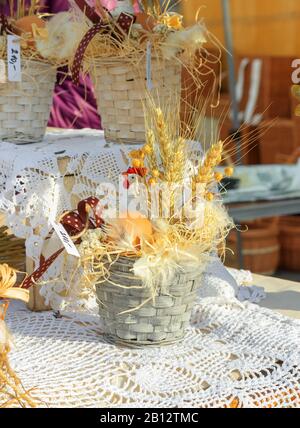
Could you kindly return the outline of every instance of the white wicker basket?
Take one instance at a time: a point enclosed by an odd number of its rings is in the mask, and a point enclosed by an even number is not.
[[[161,345],[176,342],[184,336],[186,328],[189,324],[191,313],[197,297],[197,291],[202,282],[202,271],[194,269],[178,271],[169,285],[165,287],[165,292],[158,290],[154,300],[150,290],[132,273],[135,259],[127,257],[120,257],[110,267],[110,278],[106,282],[97,284],[96,291],[99,304],[99,314],[104,322],[105,332],[116,340],[133,345]]]
[[[91,66],[91,76],[94,84],[99,113],[101,117],[106,140],[111,142],[140,143],[145,142],[145,132],[143,103],[146,98],[146,65],[145,61],[141,61],[138,65],[134,65],[122,58],[113,60],[94,60]],[[181,94],[181,64],[177,61],[165,61],[158,59],[152,59],[151,71],[153,88],[151,92],[155,101],[163,106],[168,104]]]
[[[56,79],[56,69],[51,65],[36,61],[22,59],[22,82],[8,82],[0,85],[0,139],[12,142],[37,142],[43,139],[48,121],[52,104],[53,92]]]

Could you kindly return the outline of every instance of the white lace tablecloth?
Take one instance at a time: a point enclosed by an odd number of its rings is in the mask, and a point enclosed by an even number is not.
[[[63,211],[75,208],[71,201],[75,196],[81,199],[93,195],[98,184],[110,182],[118,185],[119,173],[127,169],[120,150],[121,145],[106,144],[103,132],[86,129],[78,131],[72,130],[52,130],[47,133],[43,142],[32,144],[17,145],[13,143],[0,142],[0,210],[6,214],[6,222],[16,236],[26,239],[26,253],[38,264],[43,242],[52,226],[48,222],[49,218],[56,219]],[[74,183],[71,188],[66,188],[66,178],[70,176],[74,177]],[[63,172],[59,162],[62,158],[65,162]]]
[[[101,329],[100,319],[96,316],[87,316],[76,314],[55,318],[52,312],[32,313],[20,304],[12,305],[8,314],[7,323],[14,336],[15,346],[10,355],[10,361],[26,388],[35,388],[32,394],[39,399],[38,405],[42,407],[170,407],[300,407],[300,322],[283,316],[248,302],[242,304],[233,298],[216,297],[200,297],[196,304],[191,324],[184,339],[177,344],[161,347],[129,348],[114,345],[105,338]]]
[[[237,283],[218,262],[206,275],[190,326],[183,341],[171,346],[135,349],[117,346],[105,339],[98,316],[75,313],[64,314],[63,318],[55,318],[52,312],[38,313],[29,312],[24,306],[17,304],[11,305],[7,318],[8,325],[13,334],[15,346],[10,355],[10,361],[26,388],[36,388],[33,394],[41,400],[39,406],[62,407],[121,407],[161,407],[276,406],[300,406],[300,347],[300,323],[248,302],[242,303],[238,300],[250,299],[255,303],[263,297],[263,290],[237,286],[245,281],[237,273]],[[109,180],[116,184],[120,173],[126,166],[119,146],[106,144],[100,131],[76,131],[50,132],[43,143],[18,146],[14,144],[0,142],[0,210],[6,213],[7,223],[16,236],[26,239],[27,254],[38,264],[43,241],[49,230],[48,218],[54,218],[64,211],[72,208],[72,197],[77,195],[81,199],[91,195],[100,183]],[[71,189],[66,189],[66,177],[74,175],[74,183]],[[63,172],[59,163],[59,158],[67,159]]]
[[[26,254],[34,263],[35,269],[39,266],[41,254],[45,239],[52,227],[48,219],[56,220],[65,210],[75,209],[78,201],[90,196],[96,195],[98,186],[104,183],[113,183],[118,190],[120,173],[127,170],[124,153],[134,147],[128,145],[110,144],[105,141],[103,132],[89,129],[75,130],[50,129],[47,133],[43,142],[32,144],[17,144],[6,142],[0,142],[0,210],[5,216],[5,222],[17,237],[25,239]],[[64,288],[64,282],[54,288],[43,284],[41,292],[52,307],[59,307],[66,302],[57,293],[58,287]],[[61,256],[50,268],[43,277],[45,281],[59,277],[65,257]]]
[[[121,145],[106,144],[103,132],[87,129],[78,131],[72,130],[52,130],[47,133],[43,143],[17,145],[12,143],[0,142],[0,210],[6,214],[6,222],[16,236],[26,239],[26,254],[38,263],[44,239],[51,228],[48,219],[56,219],[63,211],[75,208],[71,201],[75,196],[81,199],[92,195],[100,184],[110,182],[118,185],[119,173],[127,169],[120,150]],[[74,183],[71,189],[66,188],[66,179],[69,175],[74,177]],[[64,162],[64,171],[59,162],[62,158]],[[38,235],[34,231],[39,227]]]

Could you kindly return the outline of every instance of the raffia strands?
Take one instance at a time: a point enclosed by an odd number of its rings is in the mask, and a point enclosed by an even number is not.
[[[30,48],[23,49],[21,51],[21,55],[22,61],[26,61],[27,60],[37,62],[37,63],[49,65],[54,72],[57,68],[66,65],[66,61],[64,60],[54,60],[52,61],[48,59],[43,58],[38,52],[37,50]],[[0,36],[0,59],[5,60],[7,60],[7,50],[6,48],[7,44],[6,37],[4,36]],[[22,46],[22,41],[21,43],[21,48]]]
[[[9,298],[14,298],[22,300],[27,302],[29,297],[28,291],[21,288],[15,287],[17,279],[17,271],[6,264],[0,264],[0,299]]]
[[[30,396],[31,391],[25,390],[19,378],[14,372],[11,367],[8,360],[9,348],[7,347],[1,352],[0,350],[0,408],[21,407],[36,407],[36,403],[34,399]],[[0,329],[1,327],[1,320],[0,322]]]
[[[8,355],[10,350],[11,344],[10,336],[7,329],[4,321],[5,315],[8,305],[7,301],[2,301],[3,298],[18,298],[22,300],[28,300],[28,292],[15,287],[17,276],[17,272],[5,264],[0,265],[0,408],[5,407],[19,406],[24,407],[35,407],[34,401],[31,397],[29,392],[24,389],[20,380],[11,367],[8,360]]]

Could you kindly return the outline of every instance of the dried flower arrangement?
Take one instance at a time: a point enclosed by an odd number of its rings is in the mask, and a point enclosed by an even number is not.
[[[216,246],[224,237],[222,230],[226,230],[225,224],[231,224],[215,190],[216,184],[222,180],[223,174],[214,169],[223,161],[223,149],[226,142],[214,142],[201,154],[201,145],[196,142],[196,135],[199,124],[187,126],[183,132],[180,121],[180,100],[174,101],[172,106],[158,107],[148,92],[148,101],[145,106],[146,142],[144,146],[129,153],[128,170],[123,173],[124,185],[125,189],[134,188],[137,193],[144,187],[146,198],[146,210],[143,214],[147,217],[151,217],[151,192],[161,184],[170,185],[167,204],[171,202],[169,214],[158,222],[166,222],[172,228],[181,232],[185,230],[181,244],[183,248],[187,247],[192,243],[201,242],[204,246],[199,253],[210,252],[212,247]],[[218,205],[220,216],[216,220],[216,224],[209,219],[212,234],[208,233],[210,226],[201,227],[199,231],[194,231],[193,224],[189,224],[189,211],[184,216],[184,206],[180,205],[178,213],[175,208],[176,203],[171,199],[176,197],[175,192],[183,185],[189,185],[191,191],[185,202],[186,208],[191,201],[201,200],[209,211],[211,206],[213,212]],[[120,247],[121,252],[126,250],[140,255],[145,244],[145,251],[152,251],[150,248],[155,240],[139,239],[137,248],[133,243],[137,240],[124,239],[123,243],[128,243],[129,247]],[[203,233],[204,229],[208,241],[204,243],[197,233]],[[231,176],[233,172],[232,167],[226,167],[224,172],[227,176]],[[163,201],[160,201],[159,218],[164,210]],[[201,122],[201,117],[196,114],[193,120]],[[179,235],[175,234],[175,244],[180,242]],[[112,233],[112,229],[109,226],[106,232]],[[148,221],[145,229],[150,231]],[[220,221],[222,216],[224,212],[224,221]],[[148,238],[152,234],[146,233]],[[219,231],[217,224],[221,225]],[[187,240],[188,235],[192,241]],[[170,242],[170,248],[174,244]],[[115,236],[116,230],[112,234]],[[216,218],[218,210],[216,209]]]
[[[26,391],[17,375],[14,372],[9,363],[8,357],[11,346],[11,339],[4,320],[8,304],[6,300],[1,300],[10,298],[22,300],[26,302],[28,301],[28,291],[20,288],[15,287],[17,279],[17,271],[5,264],[0,265],[0,408],[9,407],[16,405],[23,407],[35,407],[36,405],[34,400],[30,395],[30,391]]]
[[[52,104],[53,91],[56,79],[56,66],[61,63],[59,58],[51,59],[42,57],[37,47],[38,43],[47,37],[46,23],[43,17],[39,12],[39,0],[33,0],[29,2],[24,0],[8,0],[10,11],[9,17],[5,15],[2,1],[2,10],[0,16],[0,49],[1,71],[0,112],[0,139],[18,142],[37,142],[43,140]]]
[[[42,54],[46,58],[55,58],[62,53],[57,50],[57,41],[64,36],[65,59],[72,59],[70,53],[74,53],[74,41],[80,41],[86,31],[97,24],[102,23],[91,36],[86,55],[95,58],[113,57],[134,58],[146,52],[147,42],[151,42],[154,51],[160,50],[160,55],[167,59],[175,58],[179,53],[192,54],[207,41],[208,34],[202,22],[197,22],[193,27],[185,29],[183,25],[183,18],[180,14],[173,12],[169,1],[164,1],[162,7],[158,1],[118,0],[113,1],[101,0],[88,1],[78,0],[70,0],[71,8],[70,12],[61,12],[54,16],[46,25],[49,38],[44,40]],[[67,37],[71,31],[72,37]]]
[[[113,142],[144,142],[145,132],[141,101],[144,101],[145,87],[152,88],[153,94],[164,103],[174,95],[179,95],[181,91],[181,71],[183,65],[195,81],[197,87],[203,87],[207,74],[214,73],[213,64],[220,61],[219,56],[207,55],[204,45],[208,41],[220,51],[220,46],[197,17],[195,25],[189,28],[184,28],[182,15],[172,12],[171,2],[144,1],[130,0],[117,1],[97,0],[93,1],[71,0],[71,11],[59,13],[51,18],[46,24],[47,37],[36,42],[36,46],[41,56],[50,59],[57,59],[68,62],[73,81],[78,84],[80,71],[89,72],[94,84],[99,113],[101,117],[106,139]],[[199,50],[201,66],[195,68],[195,54]]]
[[[220,201],[212,192],[216,182],[223,178],[214,168],[222,161],[223,142],[215,142],[206,152],[199,156],[200,146],[194,149],[198,154],[193,160],[189,146],[197,144],[192,142],[196,126],[188,128],[183,136],[178,118],[180,114],[180,103],[174,107],[169,106],[164,110],[158,106],[149,97],[149,102],[145,107],[145,114],[147,133],[146,144],[141,148],[130,153],[130,163],[127,171],[123,173],[124,188],[132,191],[146,202],[145,209],[139,212],[130,210],[120,213],[118,218],[113,218],[102,208],[102,222],[100,227],[93,230],[87,230],[81,234],[81,242],[78,247],[81,257],[79,264],[84,273],[82,283],[83,289],[96,288],[99,301],[100,313],[106,323],[106,330],[119,339],[133,343],[163,343],[180,338],[188,321],[191,308],[191,301],[184,307],[184,314],[178,314],[177,330],[169,324],[172,310],[164,312],[159,302],[168,300],[167,306],[177,307],[184,295],[195,298],[196,289],[201,285],[201,275],[211,255],[223,241],[233,225]],[[140,328],[139,322],[148,323],[146,318],[152,314],[153,324],[157,313],[163,318],[161,329],[152,327]],[[190,185],[191,190],[187,197],[177,205],[176,197],[184,185]],[[167,193],[158,198],[158,210],[154,216],[152,210],[161,189],[158,185],[167,185]],[[233,171],[229,168],[226,171],[229,176]]]
[[[7,44],[6,37],[10,34],[20,37],[21,51],[22,57],[46,62],[45,61],[37,50],[36,46],[37,40],[47,37],[47,34],[45,30],[45,22],[42,15],[39,13],[40,7],[39,0],[31,0],[29,3],[24,0],[18,0],[17,2],[13,0],[9,0],[7,1],[2,1],[0,6],[4,7],[8,3],[10,12],[7,17],[2,10],[0,24],[1,28],[0,39],[0,58],[6,59],[7,55],[7,50],[6,48]]]

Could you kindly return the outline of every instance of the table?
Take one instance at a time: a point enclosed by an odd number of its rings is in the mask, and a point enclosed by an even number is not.
[[[227,204],[228,210],[231,217],[237,222],[250,221],[262,218],[277,216],[291,215],[300,213],[300,198],[294,198],[292,199],[285,199],[269,201],[264,201],[241,203]]]
[[[281,292],[298,293],[297,286],[277,279],[254,276],[255,285],[266,285],[269,292],[266,300],[259,306],[246,302],[242,304],[233,299],[225,299],[221,294],[212,298],[200,298],[196,302],[191,324],[184,339],[176,344],[163,347],[131,348],[116,345],[105,338],[97,317],[70,314],[59,319],[54,318],[51,312],[31,313],[21,305],[12,305],[8,314],[7,323],[14,336],[16,347],[10,354],[11,364],[27,388],[36,387],[33,395],[42,400],[38,406],[63,407],[165,407],[169,408],[184,407],[300,407],[300,390],[299,386],[300,366],[300,321],[283,316],[278,311],[300,312],[293,306],[284,306]],[[293,295],[288,302],[293,303],[297,296]],[[277,311],[268,309],[272,304]]]
[[[11,364],[27,388],[36,387],[34,395],[42,400],[40,406],[103,407],[260,407],[278,404],[280,396],[286,406],[300,406],[299,380],[300,376],[300,322],[249,302],[241,303],[234,296],[223,293],[224,282],[218,280],[215,284],[213,295],[200,296],[196,302],[190,326],[184,339],[179,343],[165,347],[129,348],[118,346],[104,336],[99,316],[67,312],[60,318],[55,318],[52,312],[32,313],[22,305],[11,305],[7,318],[8,325],[14,336],[16,346],[10,355]],[[72,132],[65,131],[63,135],[54,132],[45,142],[36,145],[17,147],[4,143],[0,143],[0,209],[6,212],[8,223],[16,235],[25,238],[27,250],[37,263],[43,242],[50,229],[47,218],[54,217],[64,210],[72,208],[72,196],[83,198],[90,195],[101,183],[104,177],[116,181],[126,165],[119,147],[106,145],[102,133],[90,134],[85,131],[76,135]],[[71,176],[75,178],[70,189],[66,187],[66,179]],[[66,159],[62,166],[59,159]],[[58,266],[56,274],[61,272]]]
[[[261,302],[260,301],[260,305],[278,312],[284,315],[295,318],[300,319],[300,283],[281,279],[277,278],[264,276],[260,275],[253,275],[253,279],[254,283],[264,287],[267,295],[266,299]]]

